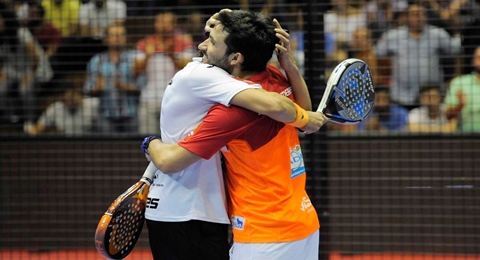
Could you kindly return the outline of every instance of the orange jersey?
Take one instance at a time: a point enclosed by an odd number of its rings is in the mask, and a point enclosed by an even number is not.
[[[221,148],[226,145],[222,152],[225,158],[228,172],[227,177],[227,185],[230,196],[229,213],[232,224],[234,241],[245,243],[287,242],[302,239],[310,235],[319,228],[318,217],[305,190],[306,174],[297,130],[293,127],[284,125],[269,118],[241,108],[216,105],[211,109],[202,123],[191,135],[178,144],[204,158],[208,158]],[[249,79],[262,85],[264,89],[286,94],[293,98],[289,85],[283,74],[275,68],[269,67],[269,69]]]

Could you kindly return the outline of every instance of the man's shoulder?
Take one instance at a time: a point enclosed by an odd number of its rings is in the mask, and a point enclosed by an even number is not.
[[[477,76],[473,74],[463,74],[465,75],[460,75],[452,79],[451,84],[451,86],[459,85],[463,85],[468,84],[466,85],[470,86],[476,82],[477,82],[475,78]]]
[[[214,80],[218,75],[230,75],[224,70],[218,67],[213,65],[207,64],[197,61],[191,61],[184,67],[183,71],[189,73],[190,75],[194,75]]]

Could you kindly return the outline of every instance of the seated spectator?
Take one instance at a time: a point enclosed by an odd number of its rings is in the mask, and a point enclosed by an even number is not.
[[[65,91],[61,99],[49,105],[41,115],[37,122],[32,124],[27,122],[24,125],[24,131],[30,135],[35,135],[43,133],[57,133],[69,136],[75,136],[95,133],[95,127],[98,121],[97,118],[98,116],[99,102],[98,98],[84,98],[80,90],[71,88]]]
[[[55,55],[57,51],[61,41],[61,34],[59,29],[49,22],[44,19],[45,12],[44,8],[38,4],[30,4],[29,11],[28,23],[27,25],[43,49],[48,58],[50,58]]]
[[[446,107],[446,115],[448,119],[457,119],[459,123],[458,130],[465,132],[480,132],[480,104],[479,100],[480,94],[480,46],[477,46],[472,59],[473,69],[474,69],[472,73],[459,76],[453,79],[451,82],[445,98]]]
[[[177,22],[177,17],[171,10],[157,14],[155,18],[154,26],[155,30],[155,34],[146,37],[138,41],[136,45],[137,50],[144,52],[147,55],[141,64],[139,64],[139,68],[145,67],[148,59],[152,55],[156,53],[162,53],[170,57],[174,61],[177,70],[181,69],[190,61],[197,51],[195,46],[193,44],[193,40],[192,35],[183,31]]]
[[[366,18],[365,14],[358,8],[353,5],[350,1],[342,0],[331,0],[332,9],[324,15],[324,21],[325,33],[330,35],[333,39],[334,42],[337,49],[340,50],[346,51],[347,46],[351,45],[352,34],[357,28],[366,26]]]
[[[67,37],[76,35],[80,31],[78,30],[79,26],[79,12],[81,4],[79,0],[42,0],[41,3],[45,11],[45,20],[60,30],[62,37]]]
[[[455,131],[457,122],[456,119],[448,120],[446,116],[446,110],[442,101],[442,97],[439,86],[434,84],[421,86],[420,95],[420,107],[412,109],[409,113],[408,130],[411,132],[425,132],[427,133],[442,132],[446,133]]]
[[[126,48],[126,30],[124,26],[118,25],[113,25],[108,28],[105,40],[108,47],[107,51],[96,55],[92,57],[87,66],[87,79],[84,88],[86,94],[92,96],[96,96],[100,98],[100,108],[101,118],[99,125],[102,132],[106,134],[119,133],[137,133],[138,129],[137,115],[138,95],[144,84],[144,80],[143,75],[135,75],[134,65],[140,53]]]
[[[113,25],[124,25],[126,18],[126,4],[121,0],[92,0],[87,3],[82,5],[80,8],[79,18],[81,35],[86,36],[97,38],[102,38],[106,33],[107,28]]]
[[[369,116],[363,121],[357,125],[357,130],[364,130],[387,131],[402,131],[407,130],[408,118],[408,110],[396,104],[391,102],[390,98],[389,87],[380,85],[375,87],[375,102],[373,110]]]
[[[369,67],[373,77],[373,81],[376,86],[379,82],[378,63],[377,56],[373,48],[373,44],[370,30],[366,27],[359,27],[353,32],[352,37],[351,44],[349,50],[349,58],[355,58],[360,59],[367,63]]]

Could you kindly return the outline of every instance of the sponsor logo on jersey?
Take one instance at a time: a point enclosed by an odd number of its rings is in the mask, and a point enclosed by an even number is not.
[[[312,211],[314,209],[310,200],[308,196],[304,196],[302,199],[301,203],[300,208],[302,211],[306,211],[308,213]]]
[[[236,216],[232,216],[231,219],[232,228],[240,230],[244,230],[244,228],[245,218],[243,217]]]
[[[288,87],[287,89],[283,90],[280,94],[284,96],[288,96],[287,97],[291,95],[293,92],[292,87]]]
[[[294,178],[300,175],[305,173],[305,167],[303,159],[303,155],[301,150],[300,145],[297,145],[293,148],[292,148],[290,152],[291,158],[290,157],[291,163],[291,178]]]

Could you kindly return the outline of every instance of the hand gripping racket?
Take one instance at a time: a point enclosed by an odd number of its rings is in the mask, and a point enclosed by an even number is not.
[[[374,103],[375,96],[372,75],[368,66],[365,62],[359,59],[350,58],[343,61],[336,66],[329,78],[324,94],[318,107],[317,112],[322,112],[331,121],[338,124],[356,124],[363,120],[372,110]]]
[[[99,253],[107,259],[124,259],[133,249],[141,233],[144,224],[145,216],[144,216],[149,188],[153,181],[153,177],[157,169],[152,162],[150,163],[141,179],[122,194],[113,202],[101,218],[98,224],[95,235],[95,245]]]

